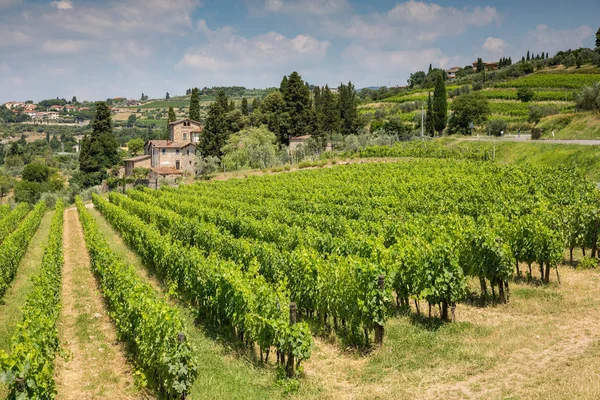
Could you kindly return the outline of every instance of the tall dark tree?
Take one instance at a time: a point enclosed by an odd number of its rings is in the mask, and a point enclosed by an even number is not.
[[[203,134],[201,136],[199,146],[202,156],[222,156],[221,148],[225,145],[230,133],[227,125],[226,115],[228,112],[228,100],[225,92],[221,90],[217,95],[216,100],[210,105]]]
[[[432,137],[435,135],[435,130],[433,120],[433,101],[432,103],[431,93],[428,93],[427,108],[425,120],[425,124],[424,131],[425,129],[425,134]]]
[[[92,132],[89,138],[85,137],[82,142],[79,159],[80,165],[80,170],[85,173],[102,173],[118,163],[119,159],[117,151],[118,149],[118,143],[112,131],[112,124],[110,110],[105,102],[98,102],[96,105],[96,112],[95,117],[92,123]]]
[[[196,121],[200,121],[200,110],[199,93],[199,89],[197,88],[193,88],[191,92],[191,95],[189,111],[189,118],[192,120]]]
[[[280,143],[284,143],[284,134],[289,130],[289,115],[286,108],[286,104],[283,95],[280,91],[276,90],[268,94],[261,103],[260,106],[254,109],[253,113],[259,116],[260,123],[267,125],[268,130],[274,133]]]
[[[446,126],[447,120],[447,96],[445,82],[441,74],[437,78],[434,91],[433,102],[433,113],[434,129],[441,135]]]
[[[174,110],[172,106],[170,106],[168,112],[168,122],[175,122],[176,120],[176,115]]]
[[[530,61],[530,51],[527,51],[526,61]]]
[[[432,70],[432,64],[431,63],[429,64],[428,75],[431,74]]]
[[[357,110],[358,100],[355,88],[351,81],[347,85],[341,84],[338,88],[338,107],[340,111],[341,127],[340,133],[344,135],[357,134],[359,129],[358,111]]]
[[[477,72],[482,72],[485,68],[485,66],[483,62],[482,58],[478,58],[477,61],[476,65],[477,69]]]
[[[281,93],[285,95],[286,92],[288,88],[288,77],[286,76],[284,76],[280,84],[280,88],[279,89]]]
[[[230,111],[234,111],[235,109],[235,103],[232,99],[229,104],[228,109]]]
[[[286,91],[282,92],[286,105],[287,113],[289,114],[290,124],[287,131],[283,132],[282,138],[285,145],[289,144],[290,137],[306,135],[312,133],[311,118],[311,111],[310,90],[304,83],[300,75],[295,71],[290,74],[288,78],[281,82]],[[282,83],[286,80],[286,84]]]
[[[170,99],[170,95],[169,92],[166,92],[165,99],[168,100]]]
[[[323,133],[327,135],[340,132],[340,110],[338,106],[338,98],[330,89],[326,84],[321,92],[320,101],[320,112],[318,115],[318,122]]]
[[[252,105],[252,111],[253,113],[259,110],[260,103],[258,99],[257,98],[253,98]]]
[[[249,115],[248,104],[248,100],[245,98],[243,98],[241,102],[241,109],[242,115],[246,116]]]
[[[77,97],[75,96],[73,96],[71,102],[72,104],[76,104],[78,101],[77,102]]]
[[[596,33],[595,40],[595,47],[598,49],[600,49],[600,27]]]

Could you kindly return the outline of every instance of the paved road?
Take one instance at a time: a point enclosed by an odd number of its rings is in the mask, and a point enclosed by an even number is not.
[[[567,139],[563,140],[555,139],[547,139],[543,140],[538,140],[534,143],[552,143],[565,144],[590,145],[600,145],[600,140],[595,140],[591,139],[587,140],[581,140]],[[525,135],[525,134],[519,137],[515,136],[506,136],[502,138],[495,138],[496,141],[509,141],[528,142],[532,142],[529,134]],[[461,138],[458,140],[474,141],[472,140],[486,141],[490,141],[495,139],[484,136],[480,137],[465,138]]]

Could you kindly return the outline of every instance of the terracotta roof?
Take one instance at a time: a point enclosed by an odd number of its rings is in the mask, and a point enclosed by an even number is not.
[[[153,167],[155,168],[151,168],[151,171],[156,173],[160,175],[180,175],[184,172],[173,167]]]
[[[143,155],[139,156],[133,157],[126,159],[122,160],[124,161],[130,161],[134,162],[146,160],[151,158],[151,155]]]
[[[169,122],[169,125],[178,124],[186,121],[190,121],[197,124],[202,124],[198,121],[192,120],[188,118],[184,119],[182,119],[177,121]]]
[[[151,140],[146,143],[147,144],[149,143],[152,147],[163,148],[183,148],[194,143],[190,142],[173,142],[165,140]]]
[[[302,135],[304,136],[291,137],[290,140],[305,140],[311,138],[311,135]]]

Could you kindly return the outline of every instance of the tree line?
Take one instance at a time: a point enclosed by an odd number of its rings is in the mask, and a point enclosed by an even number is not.
[[[216,94],[216,99],[209,107],[199,145],[199,150],[202,156],[222,156],[224,147],[232,134],[239,132],[246,128],[264,126],[275,135],[277,142],[280,146],[288,146],[292,137],[311,135],[324,148],[327,142],[327,137],[333,134],[349,135],[358,133],[360,126],[357,108],[359,100],[354,86],[350,81],[333,90],[327,85],[321,87],[315,86],[311,87],[297,72],[292,72],[289,76],[284,76],[278,89],[272,91],[261,101],[255,98],[250,106],[246,98],[242,99],[239,108],[230,100],[225,90],[219,90]],[[190,100],[189,119],[201,121],[199,98],[201,92],[197,87],[190,90]]]

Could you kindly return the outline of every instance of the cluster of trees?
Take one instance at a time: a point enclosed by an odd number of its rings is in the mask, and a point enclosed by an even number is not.
[[[410,88],[418,87],[425,88],[433,88],[437,81],[437,77],[440,76],[445,80],[447,79],[447,74],[445,70],[440,68],[432,68],[432,64],[430,64],[427,74],[423,71],[418,71],[410,75],[408,82]]]
[[[264,125],[274,136],[278,146],[288,145],[291,137],[310,135],[324,147],[328,136],[334,134],[349,135],[358,133],[360,126],[357,108],[359,100],[353,83],[342,84],[335,90],[331,90],[327,85],[323,87],[309,86],[296,71],[282,79],[279,89],[273,90],[260,102],[255,98],[250,106],[247,99],[242,99],[239,109],[228,97],[224,90],[218,91],[215,101],[209,108],[199,146],[202,157],[211,156],[222,157],[224,148],[230,137],[248,127],[257,127]],[[199,120],[199,89],[191,89],[190,119]]]
[[[56,192],[61,191],[64,187],[64,182],[59,173],[55,170],[42,163],[37,162],[29,164],[23,169],[22,176],[22,180],[18,182],[14,185],[14,197],[16,202],[27,202],[31,204],[37,203],[44,192]]]
[[[512,59],[511,57],[505,58],[507,57],[501,57],[498,63],[498,68],[503,68],[512,65]]]

